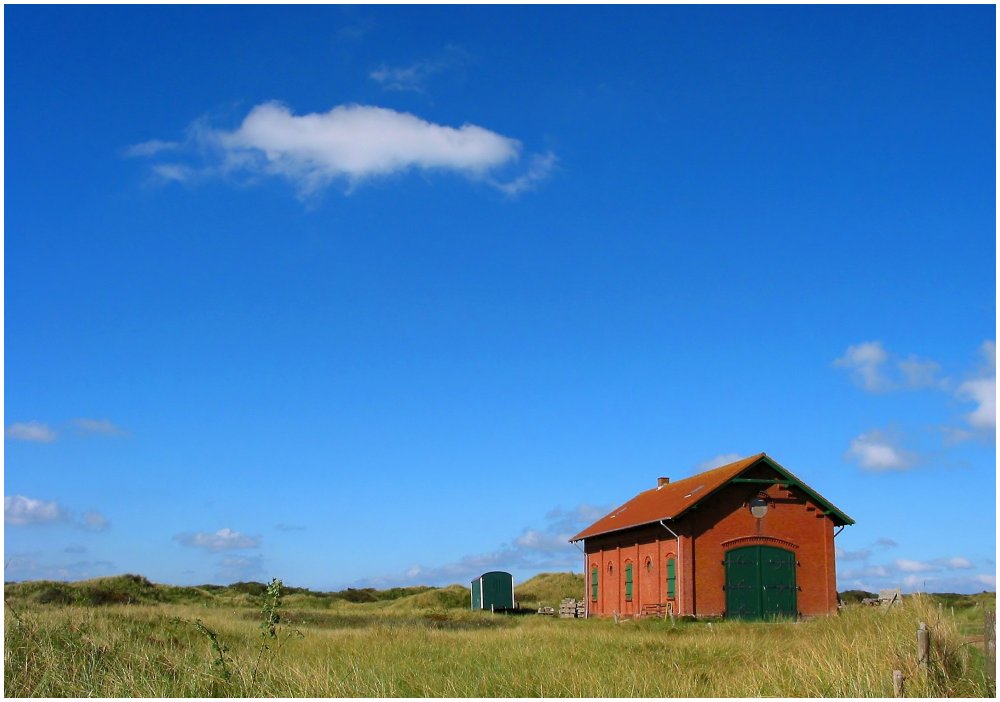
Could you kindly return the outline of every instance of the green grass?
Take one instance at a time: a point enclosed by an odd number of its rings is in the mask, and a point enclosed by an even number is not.
[[[255,586],[167,588],[132,576],[75,583],[26,583],[6,586],[4,690],[7,696],[140,697],[216,696],[281,697],[371,696],[802,697],[891,697],[893,669],[907,675],[906,696],[990,696],[981,647],[966,630],[978,621],[981,638],[983,609],[995,607],[995,595],[907,597],[902,606],[888,610],[850,605],[839,616],[780,623],[698,622],[672,624],[656,618],[622,622],[468,612],[468,588],[418,588],[369,598],[287,588],[276,638],[262,638],[262,598]],[[524,582],[517,598],[557,603],[579,576],[555,573]],[[915,631],[920,620],[932,629],[933,651],[930,669],[923,673],[916,664]],[[225,666],[207,633],[215,634]]]
[[[570,573],[558,572],[556,573],[542,573],[522,583],[515,586],[515,598],[520,606],[535,608],[543,606],[558,608],[560,601],[564,598],[582,598],[585,586],[583,575]]]

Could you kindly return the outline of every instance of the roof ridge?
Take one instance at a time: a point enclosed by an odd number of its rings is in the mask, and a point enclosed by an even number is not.
[[[844,523],[854,523],[851,519],[765,453],[761,452],[678,480],[644,490],[615,508],[606,515],[578,533],[570,541],[575,541],[592,536],[650,523],[663,519],[676,519],[702,500],[713,494],[732,479],[763,460],[779,471],[791,476],[802,489],[831,510]]]

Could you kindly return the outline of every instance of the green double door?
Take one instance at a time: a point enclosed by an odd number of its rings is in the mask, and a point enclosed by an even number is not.
[[[726,616],[730,618],[751,619],[761,619],[797,616],[796,561],[792,552],[771,546],[756,545],[734,549],[726,553],[725,563],[726,579]]]

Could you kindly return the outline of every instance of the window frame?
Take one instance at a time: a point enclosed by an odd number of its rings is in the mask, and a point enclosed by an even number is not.
[[[624,570],[625,584],[625,601],[630,603],[633,599],[633,586],[634,582],[633,578],[634,570],[633,565],[631,561],[626,561]]]
[[[666,558],[666,596],[668,600],[676,599],[676,560],[675,556],[671,555]]]

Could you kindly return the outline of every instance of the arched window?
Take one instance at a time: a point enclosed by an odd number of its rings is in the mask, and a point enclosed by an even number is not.
[[[625,597],[626,601],[631,601],[633,594],[633,567],[631,562],[626,562],[625,569]]]
[[[676,581],[675,560],[672,556],[667,558],[666,569],[667,599],[674,599],[675,597]]]
[[[647,557],[645,562],[645,566],[648,574],[653,572],[653,563],[651,559],[652,558]]]
[[[591,577],[591,589],[592,601],[596,602],[598,599],[598,587],[599,569],[596,564],[592,566]]]

